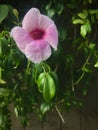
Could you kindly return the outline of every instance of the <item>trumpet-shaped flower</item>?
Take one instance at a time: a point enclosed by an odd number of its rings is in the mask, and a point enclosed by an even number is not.
[[[28,59],[35,63],[40,63],[40,62],[45,60],[49,58],[51,54],[51,47],[55,49],[55,50],[57,49],[58,41],[58,32],[56,26],[53,21],[48,16],[42,15],[38,9],[36,8],[31,8],[26,14],[23,19],[22,23],[22,27],[18,26],[14,27],[11,31],[11,35],[16,43],[18,47],[25,55]]]

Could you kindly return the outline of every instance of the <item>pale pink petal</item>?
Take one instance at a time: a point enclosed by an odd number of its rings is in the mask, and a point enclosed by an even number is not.
[[[18,26],[14,27],[11,31],[11,35],[10,33],[11,37],[13,37],[13,38],[17,45],[19,49],[23,52],[24,52],[24,50],[27,45],[28,44],[32,41],[32,37],[29,36],[29,35],[25,30]]]
[[[50,25],[54,24],[53,20],[48,17],[49,16],[41,15],[41,18],[39,27],[44,30],[45,29],[47,29]]]
[[[24,17],[23,22],[22,20],[22,25],[23,29],[27,30],[29,32],[33,32],[31,31],[38,27],[40,22],[41,16],[40,11],[39,10],[35,8],[31,8],[26,14]]]
[[[46,41],[42,40],[36,40],[34,41],[27,46],[25,50],[26,57],[30,60],[35,63],[40,63],[40,62],[45,60],[49,58],[51,54],[51,49],[49,45]]]
[[[58,40],[58,32],[56,27],[55,24],[52,24],[52,25],[48,27],[45,31],[46,32],[44,38],[55,50],[57,50]]]

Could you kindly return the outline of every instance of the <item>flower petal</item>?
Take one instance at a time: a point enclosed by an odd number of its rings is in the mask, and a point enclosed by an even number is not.
[[[41,18],[39,27],[44,30],[45,29],[47,29],[50,25],[54,24],[53,20],[48,17],[49,16],[41,15]]]
[[[27,30],[28,32],[32,32],[32,30],[38,27],[40,22],[41,15],[39,10],[35,8],[31,8],[26,14],[24,17],[23,22],[22,20],[22,25],[23,29]]]
[[[55,24],[53,24],[47,28],[45,32],[46,32],[44,39],[56,50],[57,50],[58,40],[58,32],[56,27]]]
[[[32,62],[36,63],[40,63],[40,62],[45,60],[49,58],[51,54],[51,49],[49,45],[46,41],[42,40],[36,40],[34,41],[27,46],[25,50],[26,57],[32,61]]]
[[[12,38],[13,36],[13,38],[15,41],[19,49],[20,49],[23,53],[25,48],[31,41],[32,43],[32,37],[30,37],[28,33],[23,29],[20,27],[17,26],[15,27],[11,30],[11,34],[10,34]]]

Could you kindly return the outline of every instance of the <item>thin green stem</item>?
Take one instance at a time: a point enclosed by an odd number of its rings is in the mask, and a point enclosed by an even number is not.
[[[85,74],[85,71],[83,71],[81,75],[77,81],[76,80],[75,85],[78,85],[83,78]]]
[[[86,66],[88,62],[91,57],[92,53],[92,51],[91,51],[88,56],[85,62],[82,67],[82,73],[78,80],[75,82],[75,85],[78,85],[83,78],[86,72],[85,70],[84,72],[84,69]]]
[[[86,66],[88,62],[91,57],[92,53],[92,51],[91,51],[88,56],[85,62],[82,67],[82,69]]]
[[[43,69],[44,72],[50,72],[50,66],[46,65],[48,64],[42,63],[41,65]]]

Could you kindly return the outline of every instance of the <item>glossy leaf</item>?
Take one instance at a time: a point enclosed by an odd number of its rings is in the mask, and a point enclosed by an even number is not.
[[[0,5],[0,22],[1,24],[3,20],[7,17],[8,13],[8,6],[6,5]]]
[[[83,19],[87,19],[85,18],[88,16],[83,13],[78,13],[78,16]]]
[[[14,109],[16,117],[20,116],[19,115],[17,107],[14,108]]]
[[[81,25],[80,32],[80,34],[83,35],[81,36],[85,38],[86,34],[91,32],[92,29],[89,21],[88,21],[83,25]]]
[[[95,43],[91,43],[90,42],[89,47],[90,50],[94,50],[94,49],[96,45]]]
[[[88,13],[93,14],[98,14],[98,9],[93,9],[88,11],[90,12]]]
[[[92,70],[87,66],[86,66],[82,68],[83,71],[89,73],[87,72],[92,72]]]
[[[55,10],[53,9],[51,9],[47,11],[47,15],[50,17],[53,17],[55,13]]]
[[[87,1],[91,4],[93,0],[89,0]]]
[[[81,27],[80,32],[81,36],[85,38],[85,37],[87,33],[86,26],[85,25],[81,25]]]
[[[85,19],[88,15],[88,12],[85,8],[83,11],[83,14],[85,15]]]
[[[73,24],[84,24],[86,22],[84,20],[80,19],[74,19],[73,22]]]
[[[0,66],[0,84],[5,84],[7,82],[2,79],[2,68]]]
[[[96,68],[98,68],[98,60],[94,66]]]
[[[49,73],[53,80],[54,80],[56,87],[60,86],[59,85],[59,79],[56,73],[57,72],[52,72],[52,71]]]
[[[39,91],[43,93],[43,88],[45,83],[46,77],[46,72],[45,74],[44,72],[40,74],[38,78],[37,83]]]
[[[46,102],[47,101],[48,102],[54,97],[55,93],[55,86],[56,88],[55,83],[52,77],[48,74],[47,73],[46,77],[43,90],[43,96]]]
[[[42,103],[40,109],[43,115],[50,109],[50,105],[47,103]]]
[[[87,21],[85,25],[87,32],[90,33],[92,29],[91,26],[90,21]]]

